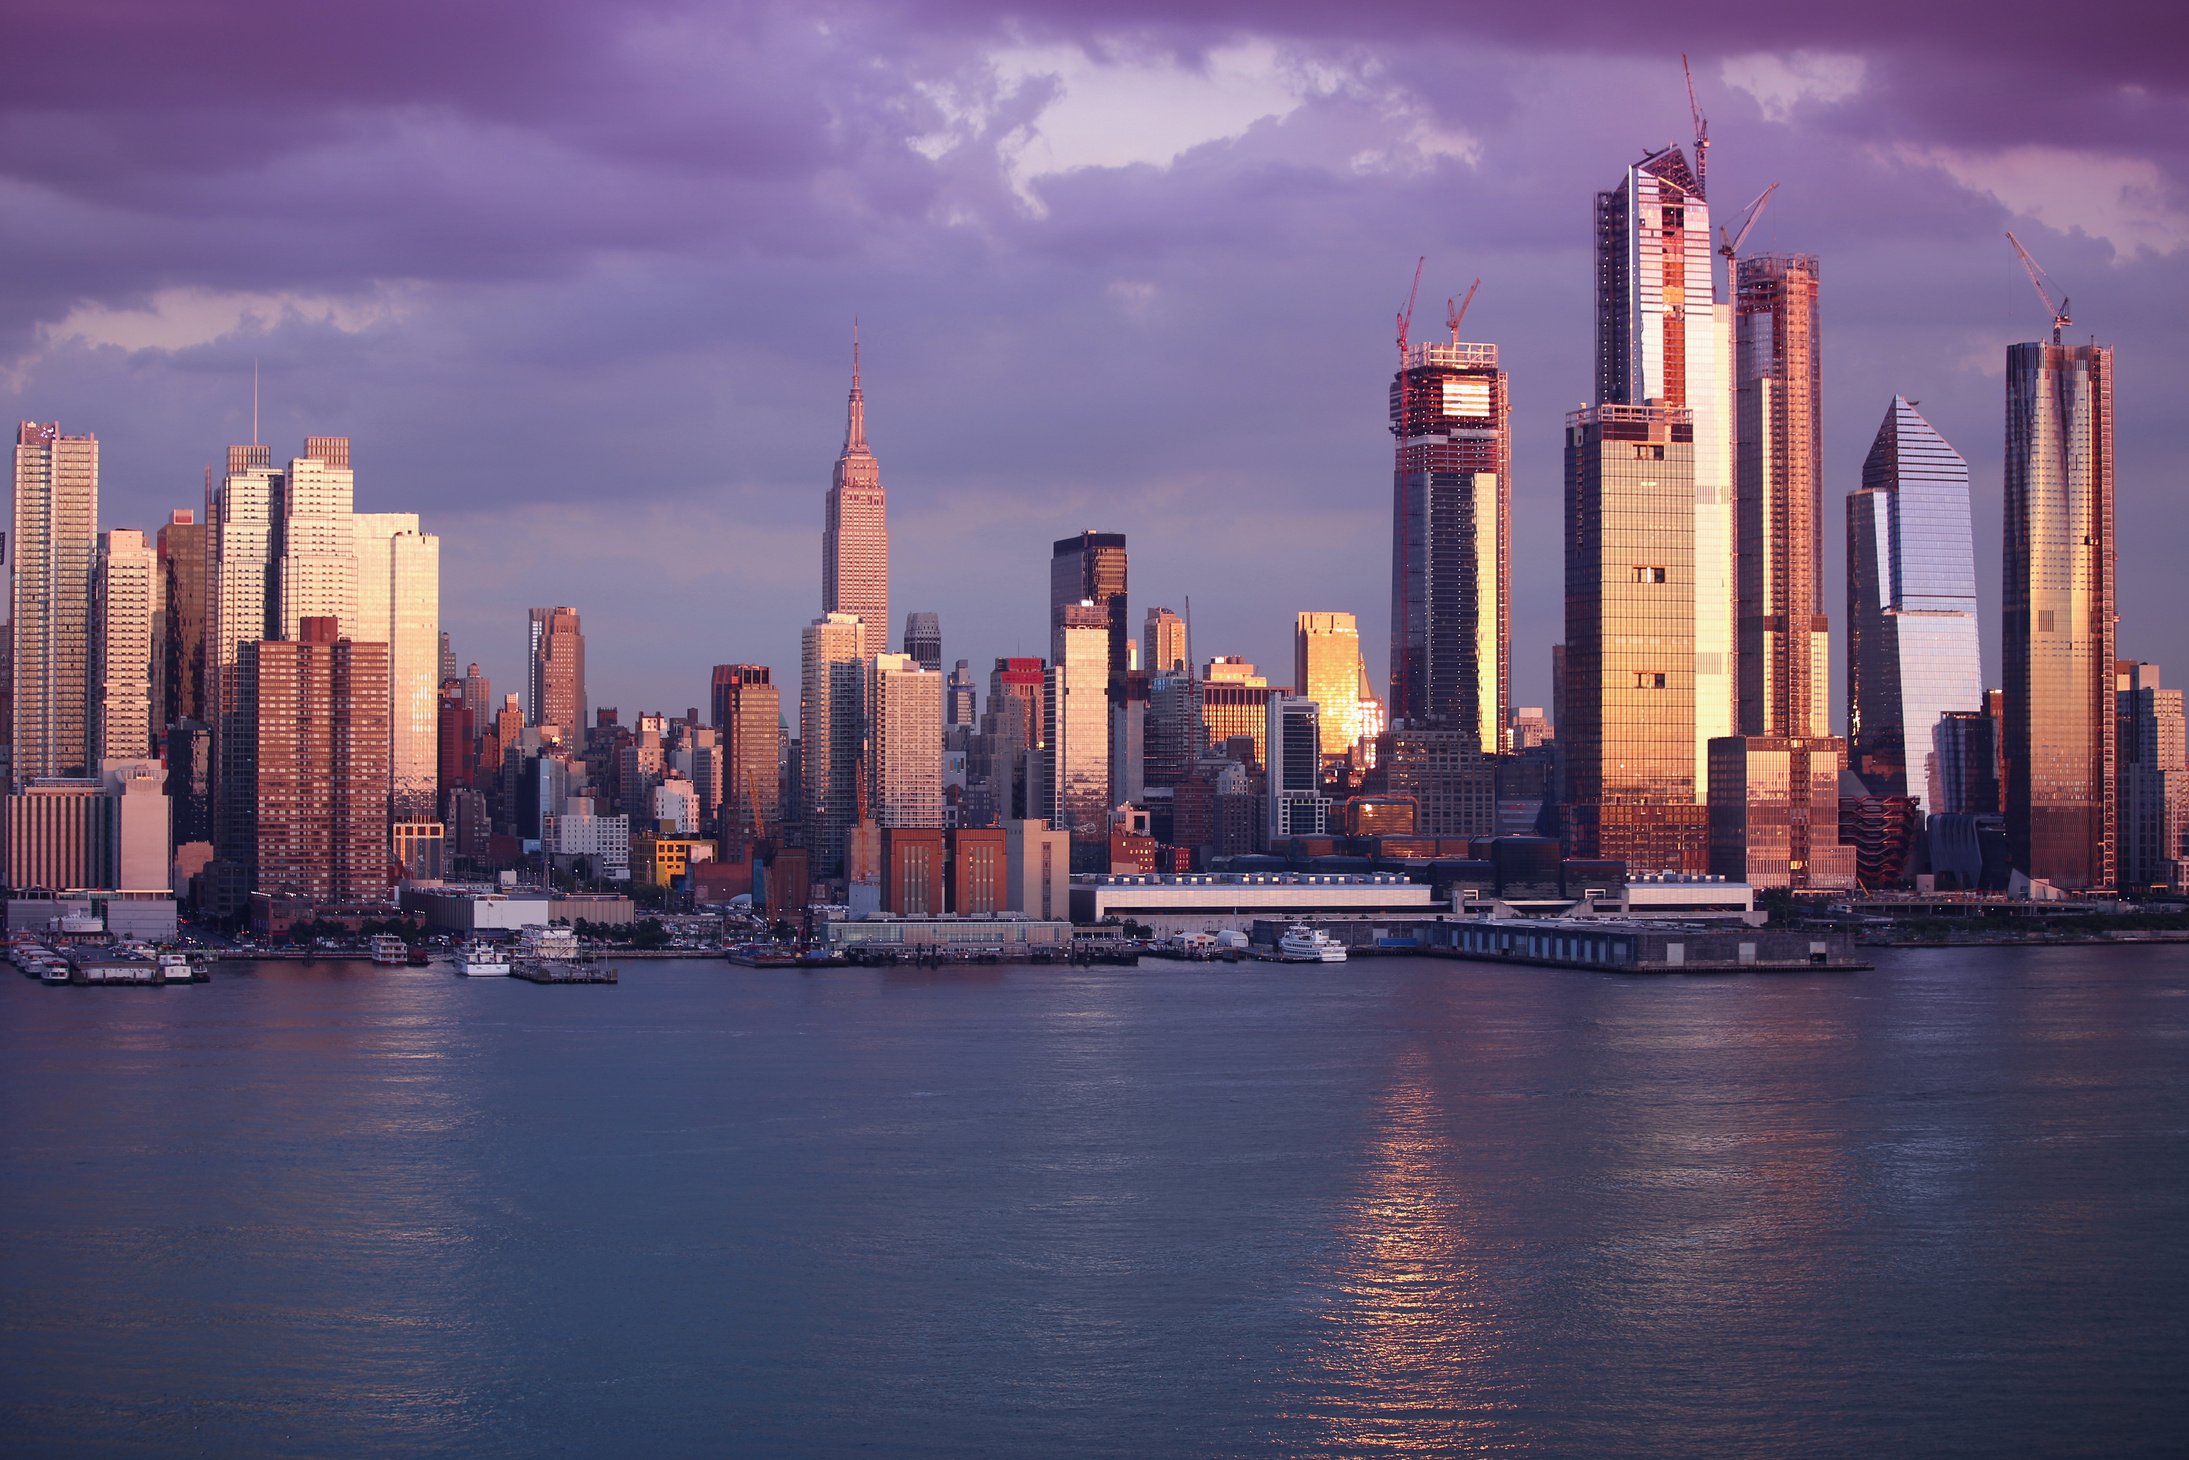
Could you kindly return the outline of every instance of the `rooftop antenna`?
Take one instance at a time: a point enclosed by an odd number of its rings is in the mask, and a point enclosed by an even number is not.
[[[1696,189],[1698,196],[1707,197],[1707,157],[1709,142],[1706,119],[1699,105],[1688,57],[1684,52],[1681,59],[1690,107],[1694,138]]]
[[[2010,230],[2006,232],[2006,236],[2029,276],[2031,282],[2051,317],[2051,341],[2056,346],[2062,344],[2062,329],[2073,322],[2069,314],[2069,300],[2063,295],[2055,303],[2048,276]]]
[[[259,437],[259,360],[254,356],[253,367],[252,411],[252,445],[262,444]]]

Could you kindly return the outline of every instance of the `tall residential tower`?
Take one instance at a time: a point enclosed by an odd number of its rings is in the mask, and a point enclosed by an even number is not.
[[[62,436],[57,424],[22,423],[16,449],[13,505],[12,666],[12,772],[18,784],[29,779],[95,774],[92,725],[89,721],[93,585],[98,507],[98,446],[95,436]]]

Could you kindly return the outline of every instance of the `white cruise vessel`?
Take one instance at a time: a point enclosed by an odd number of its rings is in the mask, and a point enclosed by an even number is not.
[[[383,934],[373,936],[369,944],[370,959],[377,966],[402,966],[406,963],[408,954],[407,946],[401,938],[393,935]]]
[[[458,968],[465,976],[508,976],[512,970],[507,951],[499,946],[475,939],[463,946],[458,958]]]
[[[527,926],[520,929],[517,956],[520,960],[563,962],[576,961],[580,957],[577,936],[573,928],[566,926]]]
[[[1326,932],[1296,924],[1279,939],[1277,950],[1280,960],[1288,962],[1344,962],[1348,959],[1345,946],[1332,939]]]

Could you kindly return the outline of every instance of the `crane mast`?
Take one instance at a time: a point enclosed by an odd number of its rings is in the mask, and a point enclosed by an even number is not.
[[[2064,295],[2055,302],[2048,277],[2027,250],[2020,243],[2010,229],[2005,235],[2026,271],[2031,282],[2051,319],[2051,343],[2061,345],[2063,329],[2072,322],[2069,312],[2069,301]]]

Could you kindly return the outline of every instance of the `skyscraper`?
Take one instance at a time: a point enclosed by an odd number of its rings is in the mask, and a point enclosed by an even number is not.
[[[970,729],[977,724],[977,686],[971,673],[969,661],[960,658],[955,664],[945,685],[946,703],[945,725]]]
[[[2011,864],[2028,875],[2069,889],[2111,888],[2116,882],[2115,572],[2112,350],[2098,344],[2071,346],[2038,342],[2010,345],[2007,360],[2003,604],[2007,837]]]
[[[942,709],[942,677],[907,654],[880,654],[870,661],[869,692],[869,804],[873,818],[884,828],[941,828],[943,824],[942,763],[939,727]]]
[[[1272,839],[1323,835],[1328,829],[1329,800],[1322,793],[1321,764],[1323,756],[1319,704],[1306,695],[1276,695],[1269,700],[1266,709],[1268,832]]]
[[[712,711],[723,767],[723,825],[757,837],[772,836],[780,823],[778,752],[780,718],[779,693],[767,665],[736,664],[714,666],[712,685]]]
[[[309,437],[305,455],[292,460],[287,470],[274,476],[274,591],[280,639],[296,639],[304,617],[335,617],[341,622],[345,634],[357,630],[358,572],[353,480],[347,438]]]
[[[210,625],[208,595],[209,524],[198,522],[192,509],[176,509],[157,535],[157,548],[162,580],[161,704],[157,708],[157,726],[162,730],[185,720],[205,723],[210,713],[207,652]]]
[[[921,667],[940,673],[942,665],[942,648],[939,615],[930,611],[909,612],[904,620],[901,652],[915,660]]]
[[[1315,702],[1323,761],[1343,761],[1362,737],[1371,733],[1372,706],[1363,702],[1365,672],[1354,614],[1300,611],[1296,617],[1294,694]]]
[[[1568,416],[1565,448],[1565,717],[1558,727],[1573,855],[1623,859],[1632,873],[1705,870],[1707,813],[1695,798],[1694,721],[1695,424],[1687,407],[1604,404]]]
[[[1391,719],[1474,729],[1485,751],[1503,750],[1510,695],[1510,525],[1511,457],[1508,383],[1495,345],[1460,341],[1414,344],[1389,391],[1390,424],[1397,440],[1392,559]]]
[[[1717,301],[1709,211],[1704,189],[1678,147],[1652,152],[1628,168],[1618,187],[1596,196],[1597,402],[1641,407],[1654,403],[1688,411],[1693,453],[1691,652],[1693,683],[1690,795],[1701,801],[1707,789],[1708,742],[1734,730],[1733,464],[1731,438],[1731,308]]]
[[[1967,463],[1906,400],[1895,396],[1863,464],[1862,485],[1847,502],[1848,702],[1853,767],[1874,794],[1917,796],[1928,814],[1992,811],[1995,805],[1969,806],[1950,794],[1937,735],[1948,714],[1978,712],[1983,694]]]
[[[111,760],[139,760],[155,756],[153,712],[155,658],[157,651],[154,627],[160,615],[160,572],[156,553],[141,531],[114,528],[100,536],[96,575],[91,706],[94,740],[92,765]]]
[[[814,867],[821,876],[837,872],[843,863],[845,835],[856,816],[865,732],[865,621],[855,614],[837,612],[819,618],[802,630],[802,691],[800,711],[800,752],[804,827]]]
[[[2120,883],[2123,890],[2182,890],[2189,879],[2189,767],[2182,690],[2161,688],[2158,665],[2123,661],[2117,676],[2120,770]]]
[[[18,783],[35,778],[85,775],[95,770],[89,713],[93,575],[98,507],[98,448],[95,436],[62,436],[57,423],[22,423],[15,456],[12,612],[12,772]]]
[[[1121,677],[1130,667],[1127,551],[1125,534],[1088,531],[1053,543],[1050,596],[1050,626],[1053,631],[1063,623],[1067,610],[1088,602],[1102,611],[1107,629],[1110,674]]]
[[[1110,712],[1108,689],[1112,662],[1111,611],[1101,604],[1081,603],[1062,607],[1053,634],[1053,649],[1043,702],[1044,722],[1037,789],[1029,791],[1030,812],[1071,837],[1073,871],[1098,871],[1107,869],[1110,798]]]
[[[889,624],[889,551],[885,496],[877,463],[867,444],[858,342],[855,333],[846,440],[835,465],[825,510],[822,614],[847,613],[860,617],[868,626],[868,636],[879,645]]]
[[[1182,617],[1166,607],[1152,607],[1146,613],[1143,634],[1143,666],[1152,675],[1184,674],[1189,668],[1186,626]]]
[[[584,744],[588,703],[586,690],[584,641],[578,611],[571,607],[531,608],[528,629],[531,648],[525,718],[532,725],[553,725],[559,728],[568,744]]]
[[[437,697],[439,658],[439,537],[422,531],[415,513],[353,514],[351,520],[356,579],[356,615],[344,627],[360,641],[386,643],[390,657],[391,804],[395,821],[427,821],[435,816]]]

